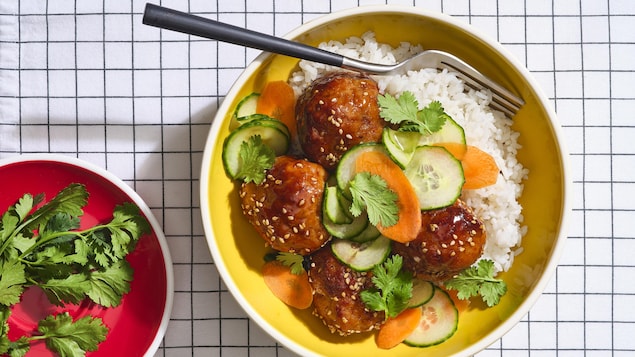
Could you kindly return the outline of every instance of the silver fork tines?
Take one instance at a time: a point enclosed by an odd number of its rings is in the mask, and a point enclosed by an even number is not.
[[[487,77],[459,58],[446,52],[435,50],[426,50],[398,64],[392,65],[375,64],[344,57],[342,68],[378,75],[385,75],[403,73],[413,70],[419,70],[425,68],[430,68],[445,69],[452,72],[456,72],[458,77],[469,87],[475,90],[489,89],[492,94],[492,98],[489,105],[494,109],[502,112],[511,119],[524,103],[523,100],[502,86]]]

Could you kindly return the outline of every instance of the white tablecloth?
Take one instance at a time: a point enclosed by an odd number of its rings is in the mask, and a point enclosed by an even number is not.
[[[1,0],[0,5],[0,159],[24,153],[55,152],[93,162],[122,178],[144,198],[164,227],[174,264],[176,296],[168,330],[157,356],[263,355],[277,356],[291,354],[249,320],[222,283],[207,248],[201,227],[198,197],[198,176],[204,141],[215,111],[235,79],[259,52],[142,26],[141,19],[145,1],[73,0],[38,1]],[[516,327],[480,355],[486,356],[561,355],[635,355],[635,234],[630,224],[635,217],[635,25],[635,2],[628,0],[478,0],[378,1],[203,0],[171,1],[160,4],[280,36],[306,21],[327,13],[360,5],[384,3],[419,6],[452,15],[497,39],[526,65],[544,89],[557,112],[568,141],[575,194],[570,234],[561,264],[542,297]]]

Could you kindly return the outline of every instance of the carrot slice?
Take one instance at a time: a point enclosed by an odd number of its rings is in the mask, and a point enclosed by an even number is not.
[[[421,228],[421,214],[419,201],[413,187],[399,166],[390,159],[387,155],[377,151],[370,151],[362,153],[356,160],[355,165],[355,172],[368,172],[380,176],[386,181],[388,188],[397,193],[397,203],[399,211],[399,215],[397,223],[388,227],[384,227],[378,224],[378,230],[386,237],[399,242],[404,243],[412,240],[416,238]]]
[[[467,150],[467,145],[461,143],[451,142],[443,142],[439,143],[436,143],[433,145],[437,146],[441,146],[443,147],[451,153],[456,159],[461,160],[463,159]]]
[[[379,348],[386,349],[390,349],[396,346],[405,340],[415,329],[419,323],[422,315],[422,309],[419,307],[405,310],[395,317],[387,319],[378,332],[376,339],[376,343]]]
[[[281,262],[274,260],[265,263],[262,268],[262,273],[265,283],[275,296],[288,305],[300,309],[305,309],[311,306],[313,299],[313,293],[306,271],[301,274],[293,274],[288,266],[283,265]]]
[[[256,107],[256,113],[260,114],[264,114],[277,119],[286,124],[292,136],[295,136],[296,131],[295,108],[295,95],[293,89],[287,82],[280,80],[276,81],[272,81],[267,83],[261,92]]]
[[[477,147],[468,144],[464,157],[463,155],[462,163],[465,179],[463,189],[476,189],[485,187],[496,183],[499,173],[499,169],[493,157]]]

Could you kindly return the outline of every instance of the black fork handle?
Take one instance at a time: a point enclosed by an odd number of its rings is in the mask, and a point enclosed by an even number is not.
[[[341,67],[344,58],[340,55],[325,51],[315,47],[258,32],[194,15],[152,4],[147,2],[143,18],[143,24],[174,31],[252,48],[320,63]]]

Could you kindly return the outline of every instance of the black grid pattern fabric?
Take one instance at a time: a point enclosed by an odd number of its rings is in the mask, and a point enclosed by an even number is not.
[[[174,306],[167,333],[156,356],[292,356],[251,321],[224,286],[208,251],[201,224],[198,198],[201,157],[210,124],[220,102],[242,70],[260,52],[144,26],[140,20],[146,1],[80,0],[0,1],[0,159],[26,153],[54,152],[84,159],[107,169],[130,185],[146,200],[164,229],[174,264],[175,286]],[[635,233],[630,225],[635,217],[635,54],[635,2],[626,0],[400,0],[160,0],[158,4],[280,36],[310,19],[338,10],[368,4],[394,4],[418,6],[452,15],[498,40],[532,72],[556,110],[566,136],[573,179],[573,211],[569,238],[557,273],[535,306],[508,334],[478,355],[482,356],[635,355]]]

